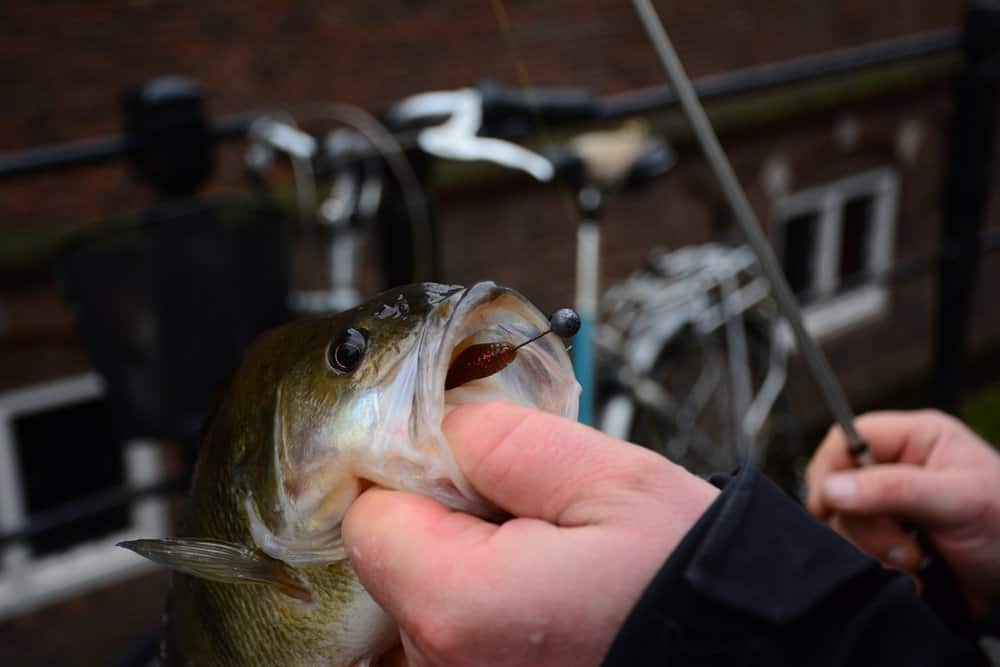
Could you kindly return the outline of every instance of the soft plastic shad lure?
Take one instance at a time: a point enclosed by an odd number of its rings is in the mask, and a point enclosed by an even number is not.
[[[549,329],[515,346],[508,342],[490,342],[471,345],[458,354],[450,366],[445,381],[445,389],[450,390],[472,381],[490,376],[501,371],[515,360],[519,349],[550,333],[554,333],[563,338],[570,338],[576,334],[580,327],[580,319],[577,313],[569,308],[562,308],[555,311],[549,318]]]

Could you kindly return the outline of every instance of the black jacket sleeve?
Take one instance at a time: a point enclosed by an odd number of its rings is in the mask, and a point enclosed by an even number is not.
[[[738,665],[883,666],[978,665],[980,657],[976,647],[952,634],[914,592],[912,581],[903,574],[886,569],[815,520],[757,471],[747,468],[734,475],[715,502],[681,542],[644,593],[616,637],[604,662],[605,667],[683,665]]]

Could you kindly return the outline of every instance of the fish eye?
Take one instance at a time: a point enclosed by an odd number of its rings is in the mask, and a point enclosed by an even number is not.
[[[345,330],[329,345],[327,352],[327,360],[331,368],[340,373],[350,373],[357,369],[364,357],[367,347],[369,338],[366,330],[352,327]]]

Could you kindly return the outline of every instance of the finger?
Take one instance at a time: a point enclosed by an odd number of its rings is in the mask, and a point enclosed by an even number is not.
[[[872,517],[837,514],[830,522],[832,528],[864,552],[880,560],[885,566],[909,572],[917,572],[922,556],[921,550],[910,533],[904,530],[898,522],[887,516],[876,516]]]
[[[938,471],[930,471],[916,466],[901,464],[874,467],[832,475],[823,480],[821,488],[822,502],[833,511],[853,515],[870,515],[886,514],[931,529],[942,529],[960,524],[977,511],[979,504],[961,475]]]
[[[940,441],[946,430],[954,427],[953,418],[935,411],[897,412],[886,411],[865,414],[855,420],[855,426],[877,462],[900,462],[918,465],[925,463],[936,443]],[[858,467],[849,451],[845,434],[839,426],[834,426],[829,431],[815,453],[806,471],[806,479],[808,492],[807,505],[810,511],[821,518],[827,518],[832,510],[825,506],[820,488],[824,479],[835,472]]]
[[[848,449],[846,437],[839,425],[834,425],[829,430],[814,454],[806,470],[807,507],[812,514],[823,520],[829,519],[832,514],[832,509],[826,506],[821,491],[822,482],[830,473],[856,467]]]
[[[498,527],[470,515],[452,511],[431,498],[373,487],[360,495],[349,507],[342,526],[342,532],[350,560],[369,593],[391,616],[401,623],[412,617],[414,604],[429,604],[439,596],[446,583],[453,558],[474,548],[489,538]]]
[[[859,433],[868,445],[876,461],[883,462],[899,462],[920,465],[924,464],[937,444],[941,442],[945,433],[955,428],[958,423],[953,417],[934,410],[894,412],[890,411],[869,413],[857,419],[856,423]]]
[[[585,519],[577,512],[569,511],[584,497],[599,498],[603,489],[634,489],[643,485],[668,484],[656,471],[662,470],[667,474],[674,468],[665,459],[639,447],[612,438],[584,425],[553,415],[510,404],[495,403],[463,406],[453,410],[444,421],[443,428],[461,469],[478,492],[505,510],[517,516],[537,518],[562,526],[577,525]]]

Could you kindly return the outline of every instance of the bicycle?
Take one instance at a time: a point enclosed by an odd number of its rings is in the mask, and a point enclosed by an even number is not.
[[[769,439],[768,419],[782,395],[786,377],[787,346],[777,330],[779,319],[766,282],[751,251],[745,246],[706,244],[669,252],[657,251],[649,257],[647,268],[610,287],[604,296],[596,340],[603,363],[602,402],[597,426],[611,435],[650,447],[691,470],[703,474],[730,469],[745,462],[765,466]]]
[[[762,394],[751,404],[753,370],[747,363],[741,317],[767,293],[759,277],[736,296],[753,288],[758,298],[745,306],[731,308],[710,327],[692,313],[683,321],[673,312],[664,320],[672,334],[651,337],[635,326],[618,332],[622,347],[609,346],[609,331],[614,328],[615,299],[623,300],[623,288],[612,289],[600,304],[600,219],[605,195],[642,186],[671,167],[675,158],[667,145],[650,137],[646,125],[632,121],[615,130],[584,133],[541,153],[487,134],[512,124],[585,118],[595,115],[592,98],[578,89],[515,91],[490,81],[473,88],[422,93],[406,98],[389,109],[385,117],[397,132],[415,131],[411,143],[424,153],[439,159],[487,162],[526,173],[541,182],[562,184],[574,191],[578,214],[576,295],[575,304],[584,323],[572,346],[575,369],[582,386],[581,419],[624,439],[637,440],[682,462],[700,451],[702,463],[691,462],[692,468],[720,467],[737,459],[733,452],[759,460],[746,443],[755,439],[783,381],[784,356],[772,351],[773,364]],[[297,294],[295,302],[302,313],[350,307],[360,301],[357,250],[376,223],[379,208],[362,196],[383,173],[362,162],[374,160],[372,132],[339,129],[316,141],[285,117],[268,117],[254,125],[248,163],[263,146],[291,157],[302,218],[314,217],[332,230],[329,255],[331,290]],[[663,363],[652,363],[698,348],[708,365],[694,380],[694,394],[687,400],[674,399],[677,381],[662,378]],[[732,427],[711,437],[692,426],[703,414],[711,394],[721,406],[733,401],[737,414],[755,405],[748,429]],[[717,276],[702,289],[725,288],[752,264],[752,255],[745,249],[737,253],[688,254],[688,264],[709,260]],[[729,393],[723,392],[719,347],[707,347],[715,330],[726,330],[738,359],[729,366]],[[654,304],[633,300],[629,308],[648,318],[657,318],[664,312]],[[323,175],[333,183],[326,199],[316,206],[317,180]],[[655,280],[670,282],[673,262],[665,258]],[[631,359],[632,350],[642,347],[661,351],[645,360]],[[678,434],[692,432],[696,445],[678,448]],[[759,325],[752,340],[770,340],[770,327]],[[698,345],[680,342],[697,332],[702,338]],[[738,445],[733,449],[722,447],[723,434]],[[256,163],[269,166],[273,156],[267,155]],[[363,112],[351,111],[355,125]],[[703,308],[717,307],[702,297]],[[405,154],[402,146],[394,145],[396,155]],[[348,115],[341,107],[338,121]]]
[[[475,88],[424,93],[408,97],[388,110],[383,121],[357,107],[335,102],[316,105],[294,112],[283,111],[267,113],[253,123],[245,159],[248,174],[257,191],[275,194],[267,181],[278,153],[290,159],[299,218],[307,231],[320,231],[327,246],[327,288],[293,291],[290,305],[301,314],[338,311],[358,304],[362,294],[374,291],[362,289],[365,246],[378,229],[382,228],[382,272],[386,285],[436,278],[436,226],[428,201],[427,170],[414,166],[423,156],[459,160],[481,160],[527,172],[539,180],[550,181],[555,175],[550,160],[512,142],[488,136],[488,132],[516,133],[539,119],[545,122],[563,122],[592,118],[599,110],[590,92],[580,88],[552,88],[517,91],[487,80]],[[299,127],[317,121],[338,123],[342,127],[316,135]],[[329,187],[329,193],[318,203],[320,187]],[[387,168],[393,178],[386,179]]]
[[[358,107],[332,102],[311,107],[294,114],[287,112],[268,113],[255,120],[249,131],[250,144],[245,155],[246,172],[258,192],[276,195],[267,180],[279,153],[288,157],[292,167],[299,221],[305,234],[322,238],[327,253],[327,287],[317,289],[297,288],[290,295],[290,307],[300,314],[338,312],[357,305],[362,300],[366,246],[377,224],[395,219],[387,212],[401,205],[410,253],[409,261],[391,277],[388,267],[392,266],[391,250],[384,247],[386,273],[389,283],[431,279],[435,273],[433,243],[434,231],[424,187],[398,141],[377,119]],[[333,122],[339,126],[316,136],[299,128],[299,122]],[[320,201],[321,186],[329,189]]]
[[[437,118],[444,121],[423,128],[417,136],[417,142],[424,151],[439,158],[464,161],[481,160],[526,173],[542,183],[563,183],[574,191],[578,216],[576,289],[575,306],[582,324],[571,349],[575,372],[582,388],[580,400],[580,422],[594,424],[597,373],[593,339],[599,301],[601,236],[599,223],[606,193],[642,187],[674,165],[674,153],[664,142],[652,137],[646,124],[632,121],[614,130],[583,133],[558,146],[550,147],[542,154],[513,143],[484,135],[492,118],[494,125],[501,115],[508,121],[533,117],[538,121],[574,119],[594,115],[593,103],[588,95],[576,89],[559,89],[545,93],[538,91],[513,91],[493,82],[487,82],[476,89],[472,88],[424,93],[405,99],[390,110],[390,117],[399,126],[424,125]]]

